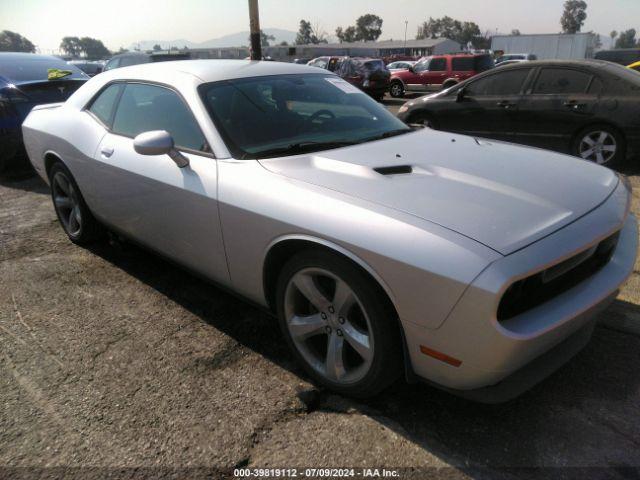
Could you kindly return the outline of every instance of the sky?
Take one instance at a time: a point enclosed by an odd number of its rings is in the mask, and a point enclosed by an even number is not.
[[[248,30],[248,0],[80,0],[0,0],[0,30],[11,30],[26,36],[44,53],[52,53],[64,36],[88,36],[101,39],[108,48],[115,50],[141,40],[164,40],[185,39],[195,42],[200,42],[237,32]],[[336,27],[354,24],[357,17],[366,13],[375,13],[384,19],[382,39],[404,39],[405,21],[408,21],[408,38],[413,38],[420,23],[430,17],[450,16],[454,18],[478,23],[482,31],[508,33],[516,27],[523,33],[556,33],[560,31],[559,19],[562,13],[564,0],[259,0],[261,28],[279,28],[296,31],[301,17],[318,24],[331,35]],[[588,0],[588,17],[582,31],[593,31],[608,36],[612,30],[640,29],[633,21],[640,21],[640,0]]]

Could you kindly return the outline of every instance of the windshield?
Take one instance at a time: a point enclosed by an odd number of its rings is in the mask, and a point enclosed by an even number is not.
[[[200,85],[199,90],[208,111],[234,157],[241,159],[291,155],[369,141],[391,135],[409,132],[409,128],[378,103],[358,89],[335,75],[313,74],[295,74],[237,79]]]
[[[66,79],[81,79],[86,80],[88,77],[79,69],[73,65],[68,64],[63,60],[51,57],[33,55],[32,57],[25,55],[19,58],[15,58],[10,56],[6,57],[0,56],[0,75],[10,81],[16,83],[36,81],[47,81],[48,77],[48,69],[52,68],[71,71],[73,73],[63,78]]]

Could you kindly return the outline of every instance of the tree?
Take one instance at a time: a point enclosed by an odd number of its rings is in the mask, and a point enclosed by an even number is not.
[[[446,16],[438,19],[430,17],[428,21],[423,22],[418,28],[416,39],[433,38],[448,38],[464,45],[470,44],[475,48],[488,48],[490,34],[482,35],[479,26],[474,22],[460,21]]]
[[[344,29],[342,27],[338,27],[335,32],[340,42],[370,41],[374,41],[378,39],[382,33],[382,28],[383,20],[379,16],[372,14],[368,14],[358,17],[355,26],[349,26]]]
[[[350,26],[343,30],[342,27],[338,27],[335,32],[336,35],[341,43],[345,43],[354,42],[358,40],[357,32],[355,26]]]
[[[564,4],[564,11],[560,21],[562,27],[563,33],[572,34],[579,33],[587,17],[586,11],[587,7],[587,3],[583,0],[566,0]]]
[[[8,30],[3,30],[0,34],[0,51],[11,52],[26,52],[31,53],[35,52],[35,47],[33,43],[26,38],[19,34]]]
[[[161,45],[159,44],[155,44],[153,47],[153,51],[161,51],[162,49]]]
[[[65,36],[62,40],[60,44],[59,48],[68,55],[74,57],[78,57],[82,52],[82,48],[79,37]]]
[[[511,31],[511,35],[514,36],[520,36],[521,34],[520,30],[518,29],[512,29]]]
[[[383,20],[379,16],[372,14],[367,14],[359,17],[356,21],[356,28],[358,39],[362,41],[376,41],[382,33],[382,28]]]
[[[282,46],[289,46],[288,42],[286,41],[281,41],[279,45]]]
[[[93,59],[101,59],[110,56],[111,52],[106,48],[102,41],[89,37],[82,37],[79,41],[80,47],[86,58]]]
[[[295,40],[295,44],[300,45],[327,43],[326,33],[319,24],[312,25],[311,22],[301,19],[299,29]]]
[[[636,30],[632,28],[625,31],[619,33],[619,35],[615,44],[615,48],[631,48],[635,47],[637,43],[636,40]]]
[[[612,42],[616,40],[614,39],[618,36],[618,32],[615,30],[614,30],[610,32],[610,36],[612,40]]]

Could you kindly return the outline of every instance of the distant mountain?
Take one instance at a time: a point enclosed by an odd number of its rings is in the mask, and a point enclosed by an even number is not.
[[[162,49],[166,50],[172,47],[176,47],[181,49],[186,46],[190,49],[195,48],[217,48],[249,46],[249,31],[244,31],[227,35],[202,42],[194,42],[184,39],[178,39],[169,41],[159,40],[145,40],[131,44],[128,49],[133,50],[137,48],[141,50],[152,50],[154,45],[159,44]],[[274,28],[266,28],[262,30],[267,34],[275,36],[275,40],[270,41],[270,45],[276,45],[284,41],[291,44],[295,41],[296,33],[292,31]]]

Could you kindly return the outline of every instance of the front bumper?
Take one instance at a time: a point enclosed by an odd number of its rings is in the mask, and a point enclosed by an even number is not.
[[[599,207],[563,229],[521,250],[494,262],[475,279],[440,328],[432,330],[407,322],[403,323],[412,370],[416,375],[439,386],[458,391],[471,391],[497,385],[589,325],[595,317],[608,303],[633,270],[638,246],[637,220],[628,213],[629,194],[621,181],[613,194]],[[507,320],[499,322],[497,318],[498,306],[504,292],[512,283],[556,264],[598,243],[618,230],[620,237],[610,260],[596,273],[550,300]],[[546,375],[529,375],[535,382],[524,382],[523,388],[527,389],[564,363],[576,352],[568,356],[555,355],[551,367],[539,367]],[[420,353],[421,345],[462,361],[458,367]]]

